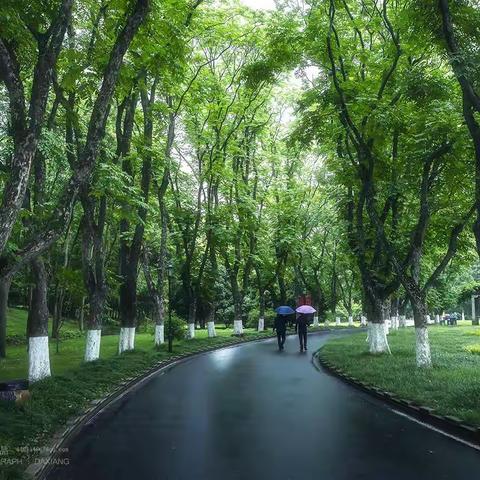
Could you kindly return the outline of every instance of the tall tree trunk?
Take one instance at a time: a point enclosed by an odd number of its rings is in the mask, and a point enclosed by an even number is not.
[[[182,292],[183,301],[187,311],[187,338],[192,339],[195,337],[195,316],[196,314],[194,304],[194,294],[192,284],[191,272],[189,271],[190,267],[190,259],[186,258],[181,270]]]
[[[369,349],[371,353],[390,353],[390,350],[386,334],[384,320],[384,300],[380,297],[378,295],[370,283],[368,283],[364,288],[364,308],[368,321],[368,335]]]
[[[120,322],[119,353],[134,349],[135,333],[137,320],[136,315],[137,287],[137,271],[138,259],[136,258],[136,252],[133,252],[133,240],[129,241],[130,223],[128,219],[125,215],[120,222],[120,249],[119,253],[120,269],[119,306]],[[117,152],[118,156],[122,161],[122,170],[132,184],[134,177],[134,169],[130,155],[130,149],[134,123],[134,119],[138,96],[135,85],[134,90],[126,100],[126,104],[125,115],[123,125],[123,130],[118,130],[121,125],[117,117]],[[122,207],[129,211],[128,203]]]
[[[134,347],[135,332],[137,321],[137,317],[136,313],[137,309],[137,267],[138,263],[124,257],[122,261],[124,262],[121,270],[122,276],[119,293],[120,297],[119,311],[120,315],[121,328],[119,348],[119,353],[128,350],[132,350]]]
[[[318,277],[318,274],[315,270],[314,275],[315,279],[313,299],[314,299],[314,304],[316,311],[314,315],[313,327],[319,327],[320,324],[319,321],[320,316],[323,315],[323,310],[322,306],[324,303],[324,297],[323,290]]]
[[[134,343],[135,329],[137,322],[136,309],[137,311],[137,291],[138,269],[143,241],[144,227],[146,219],[147,211],[145,207],[140,207],[138,212],[140,221],[135,227],[133,239],[128,247],[125,240],[121,238],[121,275],[120,298],[120,315],[123,334],[123,343],[121,336],[119,351],[130,350],[134,348]],[[151,164],[148,160],[143,162],[142,185],[143,200],[146,204],[148,201],[151,171]],[[124,224],[121,230],[125,234],[129,229]]]
[[[239,335],[243,334],[243,323],[242,319],[243,311],[243,294],[240,287],[238,278],[241,258],[239,253],[240,247],[238,238],[235,247],[235,259],[233,263],[229,260],[228,254],[225,250],[223,254],[225,267],[229,280],[233,303],[234,315],[233,326],[235,335]]]
[[[398,324],[399,328],[405,328],[406,326],[406,315],[408,296],[403,297],[405,298],[399,299],[398,308],[398,313],[399,317],[398,320]]]
[[[81,305],[80,307],[78,321],[79,329],[82,333],[84,330],[84,316],[86,296],[82,296]]]
[[[59,340],[60,329],[62,324],[63,316],[63,309],[65,294],[65,290],[62,286],[58,286],[55,296],[54,309],[54,313],[52,321],[52,338]],[[67,268],[69,264],[70,251],[69,238],[69,233],[68,230],[65,237],[64,250],[63,269]],[[37,193],[36,197],[39,195]],[[58,348],[58,341],[57,346]]]
[[[27,324],[29,341],[29,360],[28,358],[29,371],[28,375],[31,382],[37,381],[50,376],[50,364],[48,340],[48,323],[49,313],[47,303],[47,296],[48,280],[45,266],[42,257],[38,257],[31,262],[31,266],[34,283],[32,294],[32,302],[30,306]]]
[[[143,268],[148,290],[153,300],[153,318],[155,325],[155,346],[161,346],[165,341],[165,335],[164,320],[165,316],[164,293],[164,285],[166,268],[168,251],[167,252],[168,229],[168,221],[167,212],[163,200],[161,196],[160,203],[161,239],[157,269],[157,280],[155,284],[151,274],[150,267],[149,255],[146,249],[144,249],[144,255]]]
[[[82,221],[82,255],[83,277],[88,299],[88,308],[86,325],[87,329],[84,360],[88,362],[98,360],[100,355],[102,321],[105,309],[107,290],[105,270],[105,260],[104,237],[107,209],[107,199],[103,195],[98,202],[97,218],[95,220],[95,205],[97,201],[84,189],[81,193],[81,198],[84,214]]]
[[[52,320],[52,325],[51,329],[52,333],[51,336],[55,339],[59,338],[60,329],[62,320],[62,315],[64,295],[63,288],[59,287],[55,293],[53,313]]]
[[[196,294],[193,288],[190,287],[189,289],[188,316],[187,323],[188,329],[187,334],[187,338],[192,339],[195,337],[195,327],[197,312],[197,301]]]
[[[167,258],[167,237],[168,233],[167,228],[167,216],[165,206],[161,205],[161,242],[157,270],[157,283],[153,281],[150,270],[148,254],[145,250],[144,255],[143,268],[148,290],[153,300],[153,314],[155,326],[155,346],[159,346],[165,342],[165,335],[164,320],[165,316],[164,293],[164,286]]]
[[[207,265],[207,261],[209,257],[210,243],[207,238],[207,244],[205,248],[201,258],[199,271],[198,271],[194,286],[195,295],[197,307],[198,307],[198,303],[200,299],[209,301],[204,296],[202,299],[202,293],[201,289],[206,266]],[[200,320],[199,321],[200,328],[205,328],[205,316],[203,316],[199,319],[197,315],[196,321]]]
[[[218,265],[216,251],[216,239],[212,228],[209,228],[208,233],[210,268],[210,279],[209,283],[210,289],[210,297],[208,300],[209,310],[207,316],[207,321],[208,337],[216,337],[215,325],[217,304],[217,285],[219,272],[218,271]],[[211,207],[209,203],[209,212]]]
[[[213,297],[208,303],[208,309],[206,317],[207,329],[209,338],[216,337],[215,321],[216,311],[216,301]]]
[[[156,293],[152,296],[154,303],[153,313],[155,325],[155,346],[160,346],[165,342],[164,327],[165,309],[164,307],[163,296]]]
[[[258,326],[257,330],[260,331],[264,331],[265,327],[265,311],[266,307],[265,294],[261,280],[261,278],[259,278],[259,273],[257,273],[258,284],[259,306],[259,315]]]
[[[398,314],[399,306],[399,301],[398,297],[393,297],[391,301],[390,310],[390,325],[391,329],[396,330],[398,329],[399,313]]]
[[[87,362],[97,360],[100,356],[101,331],[102,327],[102,319],[104,314],[106,301],[106,286],[104,281],[101,281],[97,284],[91,286],[88,292],[88,298],[87,327],[87,331],[85,353],[85,361]]]
[[[431,367],[432,365],[431,354],[427,326],[427,310],[425,300],[420,292],[412,293],[414,292],[408,294],[412,306],[414,318],[416,339],[416,363],[418,367]]]
[[[234,308],[234,335],[243,335],[243,300],[238,283],[237,278],[231,280],[232,285],[232,289]]]

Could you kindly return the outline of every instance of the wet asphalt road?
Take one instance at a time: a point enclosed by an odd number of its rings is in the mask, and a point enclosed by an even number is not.
[[[173,367],[118,403],[79,436],[69,448],[70,466],[56,468],[48,479],[103,480],[245,480],[349,480],[353,479],[384,480],[474,479],[480,476],[480,453],[389,410],[386,406],[323,372],[317,371],[311,363],[311,354],[327,339],[328,335],[310,335],[308,352],[300,355],[296,337],[288,337],[285,352],[276,352],[276,339],[247,344],[202,355]]]

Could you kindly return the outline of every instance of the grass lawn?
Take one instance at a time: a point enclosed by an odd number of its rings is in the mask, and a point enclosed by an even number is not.
[[[83,337],[65,340],[59,342],[59,352],[56,354],[56,340],[50,340],[50,358],[52,375],[61,375],[65,374],[81,365],[83,361],[85,344],[85,339]],[[7,359],[0,359],[0,381],[14,379],[27,378],[28,374],[28,359],[26,345],[7,346]],[[102,337],[100,355],[101,359],[108,359],[116,356],[118,351],[118,335],[107,335]],[[136,334],[135,341],[135,345],[136,349],[148,351],[153,349],[154,342],[154,338],[153,334],[146,333]],[[233,333],[233,329],[226,329],[221,326],[216,326],[216,332],[219,337],[230,337]],[[196,330],[196,337],[199,339],[206,339],[208,335],[207,329],[203,330]],[[252,329],[245,329],[245,334],[251,334],[256,331]],[[180,347],[189,341],[177,342]]]
[[[27,310],[18,308],[8,308],[7,327],[7,337],[20,337],[25,340],[27,322],[28,312]],[[63,324],[60,331],[60,335],[66,331],[78,331],[78,324],[74,320],[66,319]],[[49,325],[48,330],[50,335],[52,327],[52,318],[49,318]]]
[[[388,337],[392,355],[369,355],[366,340],[366,331],[329,341],[320,351],[321,356],[354,377],[404,398],[435,409],[439,414],[455,416],[472,425],[480,427],[480,328],[469,326],[446,327],[436,326],[429,328],[429,333],[434,367],[426,370],[418,369],[415,365],[415,335],[413,327],[392,332]]]

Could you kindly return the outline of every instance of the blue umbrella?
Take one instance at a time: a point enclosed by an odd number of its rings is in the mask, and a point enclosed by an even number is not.
[[[296,312],[289,306],[280,306],[275,309],[276,313],[280,314],[281,315],[290,315]]]

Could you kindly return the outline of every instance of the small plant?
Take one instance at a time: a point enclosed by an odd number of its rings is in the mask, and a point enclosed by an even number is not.
[[[186,321],[172,312],[171,317],[172,338],[176,340],[180,340],[184,339],[186,335],[187,325]],[[165,319],[165,336],[168,337],[169,331],[170,326],[168,316]]]
[[[474,345],[469,345],[464,347],[464,349],[470,353],[478,355],[480,355],[480,344],[472,344]]]
[[[22,345],[26,343],[26,335],[14,334],[12,335],[8,335],[6,338],[6,344],[9,346],[15,346]]]

